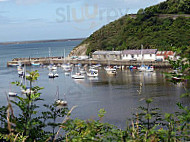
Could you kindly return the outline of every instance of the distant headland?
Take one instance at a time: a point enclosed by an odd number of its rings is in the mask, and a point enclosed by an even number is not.
[[[20,41],[6,42],[0,42],[0,45],[17,44],[21,44],[36,43],[51,42],[57,42],[68,41],[83,40],[86,38],[74,38],[72,39],[62,39],[48,40],[38,40],[24,41]]]

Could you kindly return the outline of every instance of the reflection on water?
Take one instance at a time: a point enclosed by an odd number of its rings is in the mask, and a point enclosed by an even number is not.
[[[71,75],[78,71],[76,67],[69,76],[60,68],[58,68],[59,77],[54,79],[48,79],[48,69],[44,68],[36,67],[27,67],[27,70],[39,70],[40,75],[39,79],[35,84],[45,88],[41,91],[44,102],[40,102],[41,107],[43,103],[51,104],[55,101],[55,94],[57,86],[59,86],[60,94],[60,98],[63,98],[65,93],[67,100],[69,109],[73,106],[79,106],[73,111],[72,116],[73,118],[78,117],[82,119],[93,118],[97,119],[97,114],[99,109],[104,108],[107,112],[105,116],[104,121],[112,123],[117,125],[123,128],[125,125],[126,119],[131,117],[132,112],[135,112],[137,107],[144,104],[143,100],[150,97],[154,99],[153,107],[159,107],[165,112],[173,112],[177,109],[176,104],[177,101],[181,101],[185,104],[189,103],[189,99],[183,99],[178,96],[185,91],[181,85],[175,85],[165,80],[164,76],[160,70],[157,70],[153,72],[138,72],[137,70],[129,71],[131,70],[116,71],[118,72],[116,76],[111,76],[107,75],[103,68],[99,70],[99,76],[95,78],[75,79],[77,80],[72,79]],[[0,74],[2,81],[0,81],[0,101],[1,105],[6,105],[6,98],[4,92],[8,90],[9,83],[16,80],[20,80],[17,75],[16,68],[5,68],[5,70],[0,70],[1,74]],[[142,83],[142,91],[140,96],[138,91],[140,87],[140,83]],[[15,91],[20,92],[18,88],[14,87]]]

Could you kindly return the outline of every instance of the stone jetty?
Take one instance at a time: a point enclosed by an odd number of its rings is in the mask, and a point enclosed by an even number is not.
[[[88,64],[100,64],[105,66],[108,65],[108,60],[99,60],[87,59],[83,60],[75,59],[65,58],[65,59],[62,57],[41,57],[37,58],[15,58],[11,61],[8,61],[7,64],[8,67],[17,65],[22,64],[28,65],[29,67],[33,63],[44,65],[53,64],[57,65],[58,64],[68,63],[75,64],[79,64],[79,63],[83,65]],[[109,65],[129,66],[133,65],[134,66],[140,66],[141,64],[142,63],[138,61],[134,61],[116,60],[109,60]],[[156,68],[170,68],[171,66],[168,61],[161,62],[155,61],[144,61],[143,64],[146,65],[150,65],[155,67]]]

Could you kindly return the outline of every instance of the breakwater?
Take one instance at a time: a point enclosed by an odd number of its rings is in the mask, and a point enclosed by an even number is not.
[[[56,64],[56,65],[65,63],[78,64],[80,64],[79,63],[83,65],[88,64],[100,64],[105,66],[109,64],[110,65],[128,66],[132,65],[135,66],[139,66],[143,63],[140,61],[135,61],[117,60],[97,60],[89,59],[81,60],[66,58],[65,59],[62,57],[41,57],[39,58],[15,58],[11,61],[8,61],[7,64],[8,68],[10,66],[20,65],[18,64],[32,65],[32,63],[44,65],[52,64]],[[144,61],[143,64],[148,65],[154,66],[156,68],[170,68],[171,66],[168,61],[159,62],[155,61]]]

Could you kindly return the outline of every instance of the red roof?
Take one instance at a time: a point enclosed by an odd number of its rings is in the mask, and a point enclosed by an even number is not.
[[[172,51],[157,51],[156,56],[164,56],[165,60],[166,59],[169,57],[167,56],[174,56],[174,52]]]

